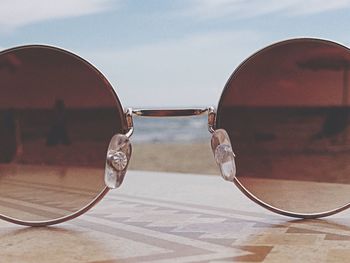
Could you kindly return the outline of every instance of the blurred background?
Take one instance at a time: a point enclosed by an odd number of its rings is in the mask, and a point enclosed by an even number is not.
[[[153,107],[151,108],[217,106],[224,85],[235,68],[246,58],[258,50],[272,43],[289,38],[306,37],[326,38],[349,46],[350,1],[344,0],[277,1],[273,0],[260,1],[224,0],[131,1],[125,0],[61,0],[56,2],[39,0],[26,1],[14,0],[0,0],[0,51],[15,46],[30,44],[46,44],[61,47],[79,55],[91,62],[109,79],[124,107]],[[134,118],[135,133],[132,138],[134,150],[130,169],[185,172],[196,173],[218,173],[211,155],[209,144],[210,135],[207,131],[206,116],[195,118],[163,119],[146,119]]]

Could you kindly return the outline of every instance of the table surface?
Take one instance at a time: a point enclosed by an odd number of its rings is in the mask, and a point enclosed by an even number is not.
[[[111,190],[104,199],[85,215],[71,221],[56,226],[35,228],[19,226],[5,222],[0,222],[0,262],[172,262],[346,262],[350,257],[350,211],[320,220],[298,220],[273,214],[257,205],[245,197],[234,185],[224,181],[218,176],[129,171],[121,189]]]

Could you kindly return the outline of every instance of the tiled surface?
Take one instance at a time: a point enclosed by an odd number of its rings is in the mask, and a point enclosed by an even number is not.
[[[51,227],[41,228],[30,228],[13,225],[5,222],[0,222],[0,262],[346,262],[350,257],[350,213],[346,212],[323,220],[296,220],[276,215],[262,209],[243,196],[239,190],[217,176],[207,176],[142,172],[129,172],[122,188],[108,193],[104,200],[88,213],[72,221]]]

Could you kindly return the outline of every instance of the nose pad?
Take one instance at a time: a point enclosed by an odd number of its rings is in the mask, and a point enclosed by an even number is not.
[[[221,174],[224,179],[228,181],[233,181],[236,175],[235,155],[232,149],[231,143],[229,137],[227,133],[224,129],[218,129],[213,132],[211,141],[211,145],[215,160],[220,169]]]
[[[117,134],[112,137],[109,145],[106,158],[105,174],[104,178],[106,186],[112,189],[118,188],[122,183],[124,179],[131,155],[132,149],[129,139],[126,135],[121,134]]]

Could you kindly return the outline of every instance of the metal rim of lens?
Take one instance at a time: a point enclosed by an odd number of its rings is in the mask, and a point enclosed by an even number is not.
[[[119,117],[121,121],[122,131],[118,131],[124,133],[127,131],[127,126],[122,105],[115,91],[110,83],[104,75],[91,63],[79,56],[68,50],[53,46],[45,45],[23,45],[0,51],[0,57],[8,53],[20,50],[30,50],[34,48],[39,48],[45,50],[51,50],[55,52],[60,53],[64,55],[69,56],[73,59],[82,63],[99,76],[99,77],[104,84],[102,88],[107,88],[113,98],[119,114]],[[89,210],[101,200],[108,192],[109,188],[105,186],[99,194],[86,205],[78,210],[70,214],[54,219],[50,220],[34,221],[27,221],[21,220],[1,214],[0,215],[0,219],[13,223],[26,226],[43,226],[52,225],[64,222],[75,218],[85,213]]]
[[[233,72],[225,84],[224,88],[221,94],[217,108],[216,123],[216,128],[221,128],[220,123],[221,111],[223,107],[222,102],[229,88],[230,83],[243,67],[257,56],[266,51],[275,47],[287,44],[291,44],[301,42],[314,42],[323,43],[339,47],[345,49],[350,53],[350,49],[344,45],[330,40],[317,38],[294,38],[277,42],[261,49],[257,51],[250,56],[238,65],[238,66]],[[271,205],[265,202],[257,197],[246,188],[239,180],[236,176],[233,181],[233,182],[239,189],[242,193],[246,195],[249,199],[263,207],[268,210],[276,213],[281,215],[293,217],[298,218],[308,219],[312,219],[324,217],[332,215],[338,213],[347,209],[350,207],[350,201],[346,204],[342,206],[326,211],[317,213],[300,213],[289,211],[284,210]]]

